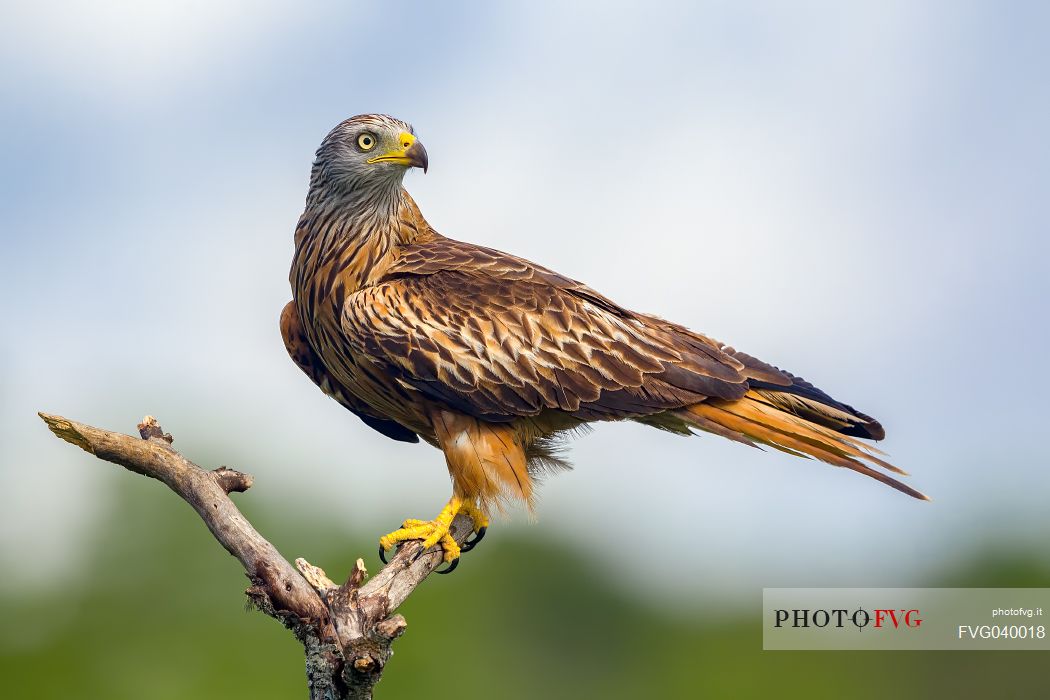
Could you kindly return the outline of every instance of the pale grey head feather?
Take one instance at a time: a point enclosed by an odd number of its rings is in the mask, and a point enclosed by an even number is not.
[[[413,126],[388,115],[368,114],[355,116],[345,120],[330,131],[318,148],[311,175],[311,197],[319,195],[331,196],[350,195],[355,199],[381,200],[398,192],[407,168],[401,164],[386,162],[368,163],[369,159],[380,153],[398,148],[400,133],[407,132],[415,136]],[[374,136],[377,142],[374,148],[364,151],[359,145],[359,138],[366,133]]]

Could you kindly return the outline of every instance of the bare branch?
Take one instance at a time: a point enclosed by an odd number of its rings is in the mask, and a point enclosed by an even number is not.
[[[164,432],[153,417],[148,415],[138,427],[142,439],[75,422],[60,416],[39,413],[55,435],[103,460],[123,466],[130,471],[161,481],[193,507],[220,544],[240,561],[253,585],[246,593],[259,609],[285,624],[304,644],[311,699],[369,698],[392,652],[390,643],[403,633],[407,623],[401,615],[391,614],[443,560],[440,546],[423,553],[420,541],[406,542],[387,566],[368,581],[363,561],[358,559],[346,583],[339,587],[320,569],[299,558],[294,568],[245,518],[227,494],[246,491],[253,484],[253,476],[224,467],[209,472],[188,460],[172,448],[173,436]],[[462,544],[474,529],[469,518],[460,514],[452,524],[452,537]]]

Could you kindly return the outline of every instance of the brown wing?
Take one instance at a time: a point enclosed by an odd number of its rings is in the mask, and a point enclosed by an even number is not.
[[[625,309],[584,284],[524,259],[493,249],[440,237],[422,244],[402,247],[399,259],[387,272],[386,280],[409,276],[423,276],[440,272],[456,271],[478,276],[511,281],[532,282],[562,290],[581,300],[589,302],[618,318],[643,324],[666,337],[673,336],[674,342],[688,345],[720,362],[743,372],[747,378],[778,386],[791,386],[793,381],[803,381],[753,357],[736,351],[711,338],[682,326],[651,315],[642,314]]]
[[[325,394],[334,399],[361,419],[365,424],[392,439],[407,442],[418,442],[419,438],[414,432],[394,421],[370,415],[367,405],[357,399],[329,374],[309,344],[302,327],[295,301],[287,303],[282,312],[280,322],[281,333],[288,353],[293,361]]]
[[[496,410],[490,397],[496,387],[473,385],[471,365],[488,377],[520,388],[522,406],[503,415],[533,412],[536,406],[575,406],[575,401],[548,401],[558,387],[573,389],[578,381],[588,383],[574,394],[581,399],[579,413],[584,418],[650,414],[669,403],[701,396],[734,397],[752,387],[793,395],[793,412],[844,433],[881,440],[884,431],[875,420],[837,401],[804,380],[676,323],[627,310],[580,282],[526,260],[500,251],[438,236],[421,244],[402,247],[398,261],[387,271],[388,296],[403,292],[424,298],[410,316],[430,320],[415,327],[380,333],[388,347],[376,359],[396,353],[398,342],[408,342],[451,321],[448,346],[423,340],[414,361],[451,372],[457,354],[469,349],[468,334],[492,327],[500,339],[501,352],[466,352],[472,359],[453,373],[461,390],[484,398],[489,417]],[[407,371],[406,384],[426,386],[430,395],[452,398],[434,373],[425,379],[394,358],[390,369]],[[644,356],[652,351],[651,363],[636,364],[632,349]],[[424,350],[445,355],[440,363],[424,360]],[[475,318],[467,334],[460,336],[467,318]],[[600,387],[605,401],[589,400]],[[532,385],[535,370],[538,382],[549,386],[546,390]],[[619,342],[626,346],[626,354],[616,349]],[[478,363],[482,355],[495,364]]]
[[[697,346],[695,350],[710,355],[713,359],[743,372],[748,378],[779,386],[790,386],[794,377],[753,357],[736,351],[709,337],[682,326],[651,315],[642,314],[625,309],[584,284],[524,259],[493,249],[439,236],[423,244],[402,247],[399,259],[388,271],[386,279],[434,274],[438,272],[457,271],[472,275],[504,280],[526,281],[550,286],[564,291],[581,300],[589,302],[618,318],[643,324],[665,336],[674,336],[674,342]]]
[[[496,250],[439,236],[422,244],[403,247],[398,261],[387,273],[388,278],[431,274],[444,271],[457,271],[500,279],[526,281],[553,286],[592,303],[619,318],[635,320],[674,338],[674,342],[702,346],[700,351],[712,353],[714,358],[735,368],[746,377],[751,388],[764,390],[775,395],[773,400],[781,402],[786,410],[848,435],[878,440],[885,438],[884,429],[875,419],[835,399],[805,380],[681,325],[650,315],[642,314],[625,309],[584,284],[524,259]]]
[[[885,434],[878,422],[831,397],[804,380],[679,325],[626,310],[582,284],[513,256],[445,238],[406,248],[382,284],[352,296],[344,310],[342,326],[354,347],[404,384],[467,413],[495,422],[557,408],[580,419],[631,418],[678,433],[697,428],[752,444],[767,444],[797,455],[806,455],[871,476],[919,499],[925,495],[866,465],[862,459],[895,472],[900,470],[868,452],[856,437],[880,439]]]
[[[342,327],[355,352],[370,359],[398,381],[458,410],[492,421],[505,421],[555,408],[584,420],[648,415],[715,397],[730,399],[742,397],[748,388],[743,363],[718,349],[714,343],[697,335],[683,335],[622,308],[580,284],[516,257],[444,239],[407,250],[382,283],[349,296],[344,306]]]

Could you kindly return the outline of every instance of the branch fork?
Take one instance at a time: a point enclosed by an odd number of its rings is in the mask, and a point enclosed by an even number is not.
[[[440,547],[424,552],[420,541],[404,543],[390,562],[369,579],[363,560],[358,558],[345,583],[336,585],[322,569],[299,557],[293,566],[252,526],[229,497],[230,493],[247,491],[253,484],[253,476],[222,466],[214,470],[202,469],[172,448],[173,439],[152,416],[146,416],[138,426],[140,438],[93,427],[55,415],[39,414],[55,435],[103,460],[123,466],[130,471],[161,481],[196,510],[217,541],[241,563],[252,584],[245,593],[255,607],[288,627],[304,645],[310,700],[336,700],[370,698],[392,653],[391,645],[404,631],[408,623],[395,611],[429,574],[441,565],[443,556]],[[461,514],[453,521],[450,534],[461,545],[474,530],[470,518]]]

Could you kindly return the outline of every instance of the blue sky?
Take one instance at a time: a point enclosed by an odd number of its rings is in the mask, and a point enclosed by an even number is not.
[[[1043,450],[1046,341],[1050,92],[1044,73],[1049,13],[1041,3],[475,3],[104,3],[14,5],[0,10],[0,204],[6,261],[2,285],[6,321],[0,354],[0,565],[32,553],[40,565],[6,585],[43,584],[75,566],[77,546],[108,511],[117,473],[55,443],[33,414],[40,409],[128,431],[147,412],[157,415],[187,455],[247,468],[259,478],[250,497],[275,506],[287,499],[339,531],[382,533],[401,516],[429,516],[448,498],[447,474],[436,450],[387,442],[323,397],[285,357],[275,321],[286,299],[292,228],[301,209],[312,152],[330,127],[352,113],[387,112],[412,122],[431,156],[430,174],[411,173],[405,182],[432,224],[446,235],[509,250],[585,281],[625,305],[674,319],[796,373],[884,421],[890,438],[882,445],[936,501],[924,505],[841,470],[747,449],[707,436],[685,440],[633,425],[605,425],[574,445],[575,471],[545,485],[536,524],[517,512],[505,526],[593,547],[610,568],[641,556],[667,591],[749,597],[764,585],[915,585],[983,543],[1045,540],[1050,474]]]

